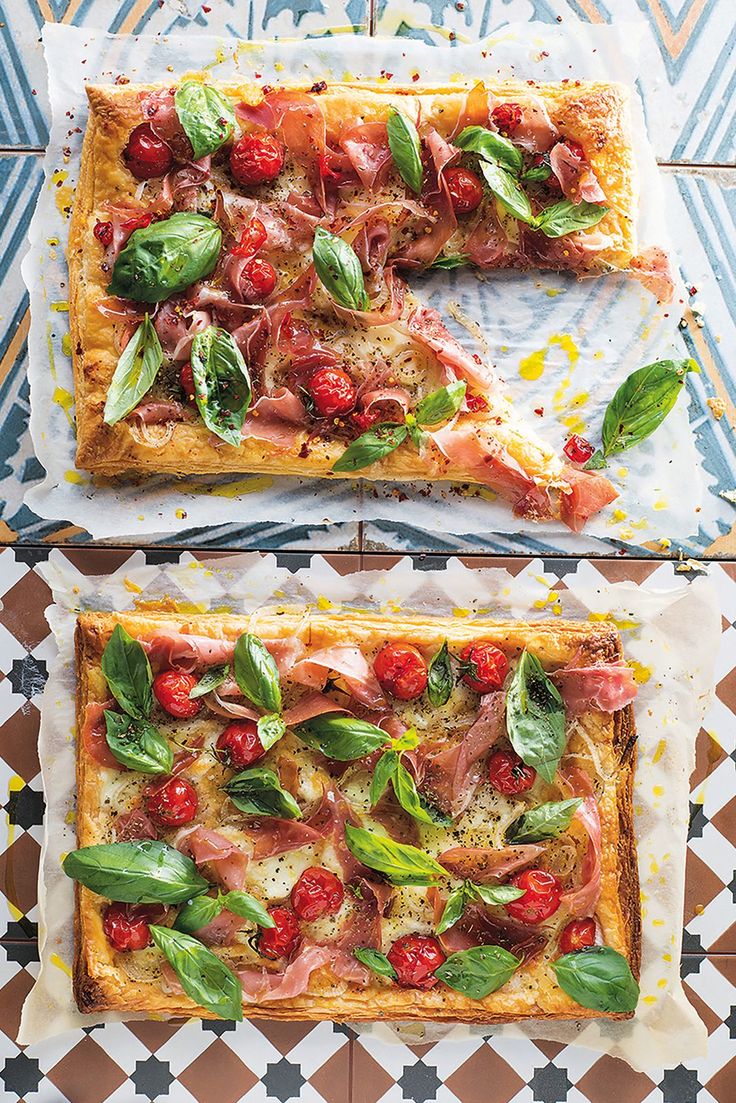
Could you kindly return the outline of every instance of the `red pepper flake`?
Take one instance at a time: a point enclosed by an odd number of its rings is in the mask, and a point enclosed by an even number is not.
[[[540,417],[544,416],[544,408],[542,407],[538,407],[534,409],[535,416],[536,415]]]
[[[420,78],[420,74],[416,71],[412,76],[412,80],[413,82],[417,82]]]
[[[310,91],[313,94],[319,94],[324,93],[327,89],[327,83],[324,79],[320,81],[316,82],[311,86]]]
[[[209,14],[212,10],[210,6],[203,5],[202,7],[202,11],[207,14]]]
[[[696,286],[694,285],[693,285],[688,288],[688,292],[691,297],[695,296],[696,295],[698,290]]]
[[[269,85],[262,85],[262,94],[265,96],[269,94],[274,90],[273,86]]]
[[[114,84],[119,85],[126,85],[130,82],[128,77],[122,74],[118,74],[115,78]]]
[[[484,412],[488,410],[488,402],[480,395],[470,393],[466,395],[466,404],[469,411],[474,413],[477,412]]]

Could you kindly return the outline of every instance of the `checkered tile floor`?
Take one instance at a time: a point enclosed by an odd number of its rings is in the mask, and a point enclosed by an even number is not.
[[[207,1103],[274,1100],[308,1103],[398,1103],[402,1101],[450,1103],[608,1103],[615,1088],[616,1103],[732,1103],[736,1096],[736,771],[736,565],[711,566],[723,612],[723,638],[715,700],[699,738],[697,763],[691,786],[691,818],[682,967],[687,992],[707,1026],[710,1038],[708,1058],[669,1069],[636,1074],[621,1062],[562,1044],[506,1039],[439,1042],[430,1046],[389,1045],[338,1025],[267,1023],[138,1023],[88,1028],[21,1051],[14,1043],[20,1009],[36,972],[36,880],[44,806],[35,747],[39,720],[38,703],[53,648],[43,614],[50,592],[34,568],[49,550],[9,548],[0,552],[0,795],[5,814],[0,861],[0,1100],[34,1103],[131,1103],[133,1099]],[[69,550],[65,553],[84,574],[110,573],[126,561],[129,551]],[[641,580],[657,567],[655,563],[610,560],[596,564],[606,577]],[[342,571],[391,565],[394,556],[332,556],[333,566]],[[562,580],[576,565],[562,560],[548,560],[544,567]],[[305,564],[304,556],[279,557],[294,569]],[[441,567],[444,561],[425,558],[424,567]],[[468,565],[488,566],[489,559],[466,560]],[[147,552],[156,562],[169,553]]]

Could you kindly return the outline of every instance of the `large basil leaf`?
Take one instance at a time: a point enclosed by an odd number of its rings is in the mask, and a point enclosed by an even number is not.
[[[158,336],[147,313],[143,320],[121,353],[107,393],[103,417],[105,424],[114,425],[136,408],[140,401],[153,384],[163,361],[163,352]]]
[[[252,922],[264,928],[275,928],[275,922],[264,906],[256,899],[248,893],[242,890],[233,890],[219,897],[224,907],[235,914]]]
[[[222,787],[233,803],[240,811],[250,815],[275,816],[287,819],[302,819],[302,813],[297,802],[292,795],[281,787],[278,776],[272,770],[262,767],[252,767],[235,775]]]
[[[140,642],[132,638],[120,624],[116,624],[103,653],[101,661],[101,668],[111,693],[126,713],[139,720],[146,719],[150,714],[153,703],[152,683],[153,679],[151,668],[146,654]]]
[[[404,182],[417,194],[421,191],[423,180],[423,170],[420,140],[416,126],[412,120],[396,109],[392,109],[387,122],[387,131],[390,151],[394,162]]]
[[[419,402],[415,411],[415,417],[418,424],[422,427],[435,425],[452,417],[459,409],[465,397],[467,385],[464,381],[456,381],[432,392]]]
[[[243,424],[252,398],[251,378],[243,356],[230,333],[215,326],[210,326],[194,336],[191,348],[190,359],[194,382],[196,403],[205,425],[216,435],[227,443],[238,446],[241,442]]]
[[[264,750],[268,750],[277,742],[281,739],[286,732],[286,725],[283,719],[278,715],[274,713],[270,713],[260,717],[257,723],[257,733],[262,746]]]
[[[375,949],[368,947],[357,947],[353,949],[353,954],[359,962],[377,974],[392,979],[397,979],[397,973],[386,956],[381,952]]]
[[[135,230],[119,254],[114,267],[108,290],[112,294],[137,301],[153,303],[162,301],[177,292],[184,290],[213,271],[220,253],[222,234],[217,224],[210,218],[195,213],[177,212],[166,219]]]
[[[427,692],[430,703],[435,707],[440,707],[448,701],[453,689],[453,677],[447,639],[429,662]]]
[[[538,842],[554,838],[568,828],[575,812],[582,802],[582,798],[571,798],[560,802],[548,802],[527,811],[510,825],[507,831],[507,840],[515,844]]]
[[[443,933],[461,918],[468,903],[477,900],[489,906],[502,906],[524,895],[525,891],[512,885],[478,885],[466,880],[461,886],[452,890],[448,898],[446,905],[436,929],[438,935]]]
[[[428,802],[418,791],[413,777],[403,764],[399,761],[392,776],[391,781],[395,796],[402,808],[413,817],[419,821],[429,825],[449,826],[453,820]]]
[[[414,846],[399,843],[385,836],[379,835],[369,830],[346,824],[345,831],[346,842],[352,854],[365,865],[383,874],[392,884],[424,886],[435,884],[438,879],[447,877],[447,871],[425,852]]]
[[[166,957],[177,976],[185,993],[200,1006],[227,1020],[242,1021],[243,1015],[241,983],[238,978],[214,952],[189,935],[167,927],[151,925],[150,930],[154,942]]]
[[[621,384],[608,405],[604,418],[602,433],[603,451],[604,457],[623,451],[641,442],[656,430],[674,406],[689,372],[700,372],[694,360],[660,360],[635,371]]]
[[[408,429],[405,424],[383,423],[364,433],[351,443],[333,466],[333,472],[352,472],[370,466],[399,447],[407,437]]]
[[[526,764],[536,769],[544,780],[552,782],[565,745],[565,713],[563,701],[556,687],[547,676],[537,657],[524,650],[514,672],[506,697],[506,724],[509,737],[513,748]]]
[[[508,139],[499,134],[477,125],[467,127],[453,140],[453,144],[465,151],[477,153],[481,158],[493,162],[499,162],[508,170],[518,175],[522,168],[523,160],[521,151]]]
[[[583,1007],[603,1013],[627,1013],[635,1010],[639,996],[639,986],[632,973],[628,963],[622,955],[607,946],[594,946],[584,950],[571,952],[551,962],[559,985],[570,997]]]
[[[117,760],[129,769],[148,774],[165,774],[170,772],[173,764],[173,750],[162,734],[147,720],[136,719],[127,715],[106,710],[104,714],[106,726],[106,741],[112,753]]]
[[[490,161],[480,158],[477,165],[490,189],[506,210],[518,220],[527,223],[532,222],[533,217],[531,205],[528,197],[518,183],[518,178],[498,162]]]
[[[482,945],[452,954],[435,972],[436,976],[451,988],[472,999],[483,999],[503,986],[511,977],[521,963],[521,959],[499,946]]]
[[[345,240],[318,225],[315,234],[313,248],[313,261],[318,278],[332,299],[339,305],[350,310],[365,311],[371,306],[365,287],[363,271],[359,260],[354,250]]]
[[[234,675],[240,689],[255,705],[269,713],[280,713],[282,704],[280,682],[277,664],[261,640],[256,636],[245,632],[237,640],[234,651]]]
[[[196,699],[206,695],[216,689],[225,682],[229,675],[229,665],[225,664],[209,668],[204,673],[197,683],[192,689],[189,694],[189,699]]]
[[[193,861],[163,841],[153,840],[143,840],[89,846],[67,854],[62,864],[66,874],[92,891],[111,900],[128,903],[147,903],[178,904],[206,892],[210,885],[200,875]]]
[[[233,136],[235,117],[232,105],[228,99],[213,87],[194,80],[185,80],[177,89],[175,95],[175,107],[180,122],[192,146],[195,161],[214,152]]]
[[[295,727],[295,734],[307,745],[318,750],[327,757],[340,761],[350,761],[361,758],[382,746],[388,741],[386,731],[368,722],[355,717],[328,713],[310,719]]]
[[[371,781],[369,796],[370,806],[374,807],[384,794],[393,776],[399,761],[398,753],[391,748],[383,754],[376,764]]]
[[[223,909],[219,894],[213,896],[204,894],[189,901],[181,908],[174,923],[174,929],[185,933],[192,934],[204,927],[217,917]]]
[[[605,206],[584,201],[576,204],[566,199],[543,210],[531,223],[533,228],[539,230],[549,238],[557,238],[573,232],[592,227],[602,220],[609,208]]]

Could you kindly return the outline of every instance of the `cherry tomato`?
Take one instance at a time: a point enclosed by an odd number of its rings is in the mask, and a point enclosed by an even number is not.
[[[420,696],[426,687],[428,678],[427,664],[417,648],[409,644],[387,642],[378,653],[373,664],[375,674],[383,689],[401,700],[411,700]]]
[[[159,825],[165,827],[180,827],[190,822],[195,817],[198,807],[197,792],[191,782],[179,776],[173,776],[147,793],[146,800],[148,814]]]
[[[356,401],[356,389],[349,375],[340,368],[326,367],[319,370],[314,374],[309,382],[309,391],[315,406],[319,414],[324,417],[330,417],[349,414],[354,408]]]
[[[580,435],[576,434],[572,434],[566,442],[563,448],[564,453],[571,463],[582,464],[586,463],[591,457],[595,450],[592,444]]]
[[[314,921],[325,915],[332,915],[339,911],[344,899],[344,891],[343,884],[335,874],[322,867],[312,867],[301,873],[291,892],[291,903],[298,918],[305,921]]]
[[[465,400],[467,407],[470,412],[486,412],[489,408],[487,400],[479,395],[471,393],[466,394]]]
[[[375,425],[379,421],[381,416],[379,412],[370,410],[365,412],[354,412],[351,416],[351,420],[361,435]]]
[[[98,220],[93,229],[93,233],[97,240],[106,248],[112,244],[114,234],[112,221],[102,221]]]
[[[232,247],[230,251],[235,255],[249,257],[254,256],[267,240],[267,231],[262,221],[254,216],[242,230],[238,244]]]
[[[195,400],[195,386],[192,367],[190,362],[186,362],[181,369],[180,374],[180,385],[188,400],[192,402]]]
[[[196,685],[198,680],[194,675],[172,670],[159,673],[153,680],[153,692],[159,703],[169,715],[181,719],[189,719],[198,715],[202,706],[201,699],[190,699],[189,694]]]
[[[471,213],[479,206],[483,198],[483,186],[478,176],[473,172],[462,167],[452,167],[445,170],[444,177],[455,213],[461,215]]]
[[[435,986],[439,981],[433,974],[438,967],[444,963],[446,957],[437,939],[427,935],[414,934],[400,937],[393,944],[387,955],[388,959],[397,972],[397,983],[404,987],[411,987],[426,990]]]
[[[464,648],[460,655],[460,659],[467,668],[462,679],[467,686],[479,693],[484,694],[501,688],[508,671],[508,661],[502,651],[490,643],[482,642],[473,642]]]
[[[259,257],[254,257],[243,266],[241,277],[244,283],[245,297],[249,303],[265,299],[274,291],[278,278],[275,268],[269,261]]]
[[[505,905],[509,917],[529,925],[537,925],[555,913],[559,906],[562,893],[562,886],[559,881],[553,874],[541,869],[532,868],[514,874],[510,879],[511,884],[524,890],[524,895]]]
[[[302,939],[301,931],[297,917],[292,909],[285,905],[275,905],[267,909],[269,914],[276,924],[273,928],[261,928],[258,938],[257,947],[260,955],[269,959],[288,958],[294,953],[300,944]]]
[[[230,722],[217,739],[216,748],[218,758],[226,765],[235,769],[244,769],[252,765],[263,757],[266,753],[260,740],[258,734],[256,721],[245,720]]]
[[[243,185],[250,186],[272,181],[280,174],[284,163],[284,149],[275,137],[267,134],[259,135],[243,134],[233,146],[230,155],[230,168],[237,182]]]
[[[521,122],[522,112],[519,103],[509,102],[501,104],[494,108],[491,114],[491,120],[500,132],[507,134],[513,133]]]
[[[595,944],[596,936],[596,925],[594,919],[586,918],[572,921],[565,926],[560,937],[560,951],[564,954],[584,949]]]
[[[113,949],[124,952],[144,949],[152,942],[149,925],[161,917],[161,908],[156,905],[133,905],[113,902],[105,910],[103,920],[104,933]]]
[[[127,167],[133,176],[140,181],[163,176],[169,171],[173,163],[173,157],[171,149],[154,131],[149,123],[142,123],[131,132],[126,146],[123,152],[123,157]]]
[[[496,750],[490,757],[488,766],[490,783],[498,792],[508,795],[514,795],[522,793],[530,789],[536,779],[536,770],[524,763],[514,750]]]

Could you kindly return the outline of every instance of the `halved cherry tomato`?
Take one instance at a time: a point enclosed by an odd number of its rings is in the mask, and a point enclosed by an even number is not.
[[[181,827],[195,818],[198,807],[198,798],[196,789],[188,780],[179,776],[173,776],[161,784],[150,789],[146,795],[147,812],[154,822],[163,827]]]
[[[498,792],[508,795],[515,795],[525,792],[532,787],[536,778],[536,770],[525,764],[517,753],[510,749],[496,751],[491,755],[488,765],[490,783]]]
[[[465,684],[478,693],[484,694],[501,688],[508,672],[508,661],[504,653],[491,643],[476,641],[466,646],[461,652],[460,657],[465,669],[462,679]]]
[[[250,257],[254,256],[267,240],[267,231],[262,221],[258,217],[253,217],[242,230],[238,244],[230,248],[230,252],[238,256]]]
[[[225,764],[235,769],[244,769],[252,765],[263,757],[266,753],[258,735],[256,722],[248,719],[230,722],[218,738],[216,744],[217,757]]]
[[[494,108],[491,114],[491,120],[500,132],[507,134],[513,133],[519,125],[521,121],[522,113],[520,105],[514,102],[509,102],[501,104]]]
[[[483,198],[483,187],[479,177],[473,171],[460,167],[452,167],[445,170],[444,177],[448,189],[454,212],[460,215],[468,214],[477,209]]]
[[[230,167],[237,182],[247,186],[251,186],[273,181],[282,170],[284,162],[284,149],[276,138],[268,134],[260,135],[243,134],[233,145],[230,155]]]
[[[269,959],[288,958],[295,952],[302,940],[302,934],[296,914],[292,909],[284,905],[276,905],[266,909],[276,925],[272,928],[260,928],[257,944],[258,953]]]
[[[144,949],[152,943],[149,924],[160,919],[163,909],[157,905],[135,905],[113,902],[105,909],[103,919],[103,929],[109,943],[115,950],[124,952]]]
[[[173,155],[169,146],[154,131],[149,123],[142,123],[131,132],[123,154],[124,161],[131,174],[140,181],[163,176],[169,171],[173,163]]]
[[[400,700],[411,700],[420,696],[426,688],[428,677],[427,665],[422,655],[417,648],[410,644],[387,642],[378,653],[373,664],[375,674],[382,688]]]
[[[169,715],[182,719],[194,718],[201,711],[202,703],[200,699],[189,699],[189,693],[197,684],[197,678],[193,675],[174,670],[170,670],[158,674],[153,680],[153,692],[159,703]]]
[[[401,937],[394,942],[387,955],[388,959],[397,973],[397,983],[402,986],[427,990],[438,984],[438,979],[433,975],[436,969],[445,962],[446,957],[437,939],[430,935],[410,934]]]
[[[506,904],[506,910],[510,917],[528,925],[537,925],[555,913],[559,906],[562,893],[562,885],[554,875],[542,869],[533,868],[518,872],[510,878],[510,883],[523,890],[525,895]]]
[[[270,262],[260,257],[254,257],[243,266],[241,277],[245,285],[245,298],[250,302],[256,302],[265,299],[274,291],[278,278],[276,270]]]
[[[595,920],[591,918],[586,918],[572,921],[565,926],[560,937],[560,951],[564,954],[584,949],[595,944],[596,936],[596,927]]]
[[[356,401],[356,389],[349,375],[340,368],[332,367],[326,367],[317,371],[311,378],[308,385],[310,395],[319,414],[324,417],[331,417],[349,414],[354,409]]]
[[[301,873],[291,892],[291,903],[298,918],[305,921],[314,921],[325,915],[335,914],[339,911],[344,899],[344,890],[342,882],[334,873],[322,867],[310,867]]]

